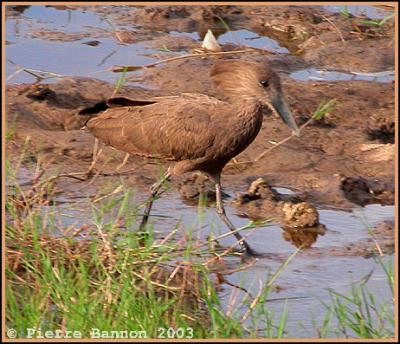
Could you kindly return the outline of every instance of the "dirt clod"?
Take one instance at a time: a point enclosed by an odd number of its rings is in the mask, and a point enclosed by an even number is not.
[[[213,181],[207,176],[203,174],[199,173],[193,173],[187,177],[178,185],[178,189],[182,197],[187,201],[192,202],[197,204],[201,195],[209,202],[214,202],[216,198],[215,185]],[[222,191],[222,197],[225,198],[229,197],[229,195]]]
[[[297,228],[312,227],[318,224],[318,213],[315,207],[305,202],[302,202],[297,204],[293,204],[289,202],[284,202],[280,207],[280,211],[283,213],[282,217],[285,227],[292,227]]]
[[[317,209],[311,204],[306,202],[299,202],[298,195],[283,195],[270,187],[264,178],[258,178],[250,184],[247,192],[236,197],[234,204],[240,211],[244,211],[243,215],[255,220],[259,220],[272,217],[281,224],[283,231],[283,235],[284,239],[291,242],[298,247],[309,248],[319,235],[323,235],[326,229],[324,225],[319,222],[319,217]]]
[[[383,143],[389,143],[394,144],[395,134],[395,123],[393,117],[384,113],[376,113],[378,114],[373,114],[370,118],[368,122],[368,126],[366,130],[368,135],[371,140],[377,140]]]
[[[394,185],[390,185],[379,180],[373,180],[367,179],[360,177],[346,177],[342,179],[341,188],[343,191],[346,198],[352,202],[358,205],[364,206],[368,204],[376,203],[387,204],[393,204],[394,200]]]
[[[274,202],[278,201],[277,197],[278,193],[270,187],[266,181],[262,178],[258,178],[250,184],[247,193],[241,194],[236,198],[235,202],[240,205],[245,204],[251,201],[259,199],[268,200],[274,201]]]

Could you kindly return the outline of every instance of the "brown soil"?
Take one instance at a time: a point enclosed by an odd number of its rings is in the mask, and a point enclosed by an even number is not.
[[[198,204],[199,198],[202,195],[207,203],[215,202],[216,197],[215,186],[208,176],[200,173],[193,173],[184,178],[183,181],[178,184],[178,189],[183,199],[190,204]],[[226,193],[222,191],[222,198],[224,199],[230,196]]]

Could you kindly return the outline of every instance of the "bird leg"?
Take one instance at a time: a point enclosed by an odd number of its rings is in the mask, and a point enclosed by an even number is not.
[[[95,136],[94,147],[93,145],[92,161],[86,174],[87,176],[87,178],[92,177],[94,173],[93,172],[94,169],[98,159],[100,156],[103,150],[101,147],[99,151],[99,141]]]
[[[119,171],[127,162],[130,156],[129,152],[128,154],[127,152],[121,164],[116,167],[116,171]]]
[[[139,227],[139,231],[143,231],[144,228],[147,223],[152,206],[153,203],[163,184],[171,177],[171,172],[167,171],[160,181],[157,182],[151,186],[150,190],[151,194],[149,198],[146,203],[146,206],[142,220]]]
[[[214,182],[215,180],[216,200],[216,210],[219,216],[222,220],[233,233],[237,240],[238,240],[241,247],[244,248],[246,253],[251,256],[256,256],[257,254],[237,231],[235,227],[232,223],[227,216],[224,208],[222,202],[222,196],[221,189],[220,176],[213,176]]]

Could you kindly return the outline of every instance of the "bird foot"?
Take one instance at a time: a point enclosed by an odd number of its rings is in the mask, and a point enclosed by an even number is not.
[[[248,246],[243,245],[242,248],[241,253],[243,254],[243,258],[246,260],[248,258],[260,258],[266,255],[253,250],[250,246],[246,245]]]

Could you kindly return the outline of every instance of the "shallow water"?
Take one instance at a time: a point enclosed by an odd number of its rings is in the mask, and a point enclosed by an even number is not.
[[[390,304],[391,292],[386,283],[386,276],[380,265],[372,258],[363,258],[357,254],[346,256],[339,256],[329,253],[331,248],[336,248],[370,238],[368,230],[385,220],[394,220],[394,206],[384,206],[374,204],[361,208],[356,208],[349,212],[319,209],[320,221],[328,227],[325,235],[319,235],[311,249],[299,253],[273,285],[278,288],[269,293],[268,311],[275,311],[276,323],[285,303],[290,311],[286,331],[295,337],[304,338],[318,335],[312,321],[321,324],[327,312],[321,302],[330,303],[329,289],[345,294],[349,294],[351,284],[360,281],[373,271],[372,275],[368,283],[368,290],[374,293],[380,302]],[[194,238],[204,239],[212,233],[214,237],[229,232],[220,220],[212,207],[199,207],[185,204],[176,191],[167,191],[154,204],[150,221],[154,225],[156,237],[163,238],[180,224],[177,240],[189,230]],[[294,245],[283,238],[283,232],[279,225],[271,223],[267,226],[256,229],[248,238],[249,244],[258,252],[267,254],[267,258],[258,258],[254,265],[242,271],[225,276],[226,280],[235,285],[243,287],[254,296],[259,292],[260,281],[265,282],[296,249]],[[64,204],[60,208],[64,215],[62,220],[65,225],[77,225],[87,223],[91,216],[90,201],[84,198],[80,205]],[[228,309],[233,294],[237,299],[235,305],[239,306],[241,299],[247,295],[243,292],[225,283],[220,294],[223,308]],[[235,226],[239,228],[248,224],[248,220],[238,216],[227,200],[225,206],[229,217]],[[234,269],[240,266],[240,260],[235,257],[226,257],[226,263]],[[132,204],[146,201],[146,194],[138,193],[132,197]],[[228,247],[236,241],[229,237],[219,241],[221,245]],[[313,253],[314,248],[323,253],[317,257]],[[233,190],[226,189],[227,193],[234,195]],[[384,259],[393,259],[390,255]],[[299,325],[303,325],[307,330]]]
[[[327,5],[322,7],[331,12],[335,13],[339,13],[347,10],[351,14],[357,16],[366,16],[372,19],[383,19],[389,15],[390,15],[391,8],[372,6],[347,5],[339,6]]]
[[[130,65],[141,66],[158,61],[148,55],[160,54],[160,50],[153,48],[142,42],[127,44],[121,44],[113,36],[113,28],[98,14],[76,10],[62,10],[41,6],[32,6],[23,12],[22,18],[11,18],[6,21],[6,30],[7,52],[6,74],[7,78],[12,77],[10,81],[14,83],[33,82],[37,80],[31,74],[23,73],[13,76],[19,66],[41,71],[51,72],[64,76],[94,77],[114,84],[120,76],[106,71],[115,65]],[[229,43],[258,48],[278,53],[288,53],[287,49],[281,46],[274,40],[267,37],[262,37],[248,30],[238,30],[221,34],[217,39],[221,45]],[[32,39],[32,34],[40,30],[48,30],[70,34],[79,34],[88,30],[94,30],[95,39],[88,37],[78,38],[70,37],[71,41],[55,40],[50,40],[40,34]],[[171,31],[169,35],[179,37],[189,37],[200,43],[201,38],[197,32],[189,33]],[[100,44],[93,46],[84,44],[97,39]],[[131,29],[136,28],[133,24]]]
[[[39,72],[50,72],[62,76],[69,76],[92,77],[113,83],[121,76],[108,72],[109,68],[118,65],[130,65],[141,66],[158,61],[154,56],[160,54],[160,48],[152,48],[145,42],[141,41],[129,44],[122,44],[115,39],[112,26],[108,22],[105,17],[99,14],[80,10],[63,10],[42,6],[31,6],[19,17],[6,19],[6,28],[7,55],[6,68],[6,75],[11,83],[28,83],[35,82],[36,78],[30,74],[17,72],[20,66],[36,70],[39,75],[50,76]],[[324,81],[359,80],[377,82],[390,82],[394,80],[394,71],[381,72],[374,75],[363,73],[345,73],[337,71],[323,71],[312,68],[291,72],[292,79],[303,81],[315,80]],[[266,36],[262,36],[247,30],[243,29],[223,33],[217,37],[219,44],[232,44],[256,48],[279,54],[286,54],[290,52],[275,40]],[[355,14],[364,13],[372,18],[384,18],[387,11],[369,6],[348,6],[349,12]],[[182,32],[170,31],[169,35],[179,37],[188,37],[200,43],[202,37],[196,32]],[[62,38],[49,40],[46,35],[40,34],[41,30],[66,33],[66,38]],[[342,6],[323,6],[333,12],[340,12]],[[98,40],[98,45],[92,46],[85,43]],[[128,29],[135,31],[133,23]],[[45,82],[51,82],[54,78],[47,78]],[[93,34],[83,34],[91,30]],[[69,38],[68,34],[78,34]],[[125,24],[117,29],[126,28]],[[188,53],[183,51],[179,53]]]
[[[302,70],[296,71],[291,73],[290,77],[295,80],[304,82],[311,81],[362,81],[377,82],[384,83],[393,82],[395,78],[395,71],[386,71],[374,73],[362,73],[360,72],[348,73],[337,71],[331,71],[319,70],[315,68],[309,68]]]
[[[374,270],[368,286],[369,290],[375,293],[381,302],[390,302],[390,290],[386,283],[386,275],[379,265],[371,258],[367,259],[357,255],[345,257],[323,254],[319,259],[305,251],[293,260],[278,279],[274,285],[279,287],[279,291],[274,291],[269,294],[269,299],[281,299],[267,304],[270,311],[275,310],[277,319],[286,302],[290,311],[286,331],[295,337],[312,337],[318,335],[312,325],[312,320],[321,325],[325,315],[325,310],[320,301],[329,302],[329,288],[346,295],[350,290],[351,283],[357,282]],[[319,235],[311,249],[326,249],[344,246],[370,237],[366,224],[372,227],[385,220],[394,220],[394,206],[384,206],[374,204],[361,208],[356,208],[350,212],[319,209],[320,221],[328,227],[325,235]],[[259,281],[265,282],[297,248],[284,239],[282,229],[277,225],[272,224],[255,230],[249,237],[248,242],[258,252],[268,254],[268,258],[261,258],[250,268],[225,277],[229,282],[245,288],[255,296],[259,290]],[[163,217],[153,219],[158,232],[164,227],[168,233],[180,220],[184,223],[186,228],[192,228],[195,236],[206,238],[212,230],[215,237],[228,231],[212,208],[203,209],[203,216],[199,216],[198,209],[183,204],[177,193],[170,192],[162,197],[154,206],[153,214]],[[226,203],[226,208],[228,216],[237,228],[247,225],[248,220],[235,215],[235,210]],[[227,310],[232,293],[239,291],[226,284],[221,293],[222,303]],[[231,237],[220,241],[224,246],[230,246],[235,242]],[[236,258],[227,258],[228,263],[231,259],[234,266],[238,263]],[[240,290],[238,296],[238,301],[246,295]],[[298,326],[302,323],[310,333]],[[227,193],[234,194],[228,188]],[[201,218],[200,225],[197,221]]]
[[[144,65],[157,61],[145,55],[154,51],[140,43],[125,45],[119,43],[112,35],[112,28],[97,14],[75,10],[59,10],[42,6],[30,6],[23,14],[23,19],[9,19],[6,23],[6,41],[10,43],[7,46],[7,59],[23,67],[55,73],[66,76],[72,76],[93,77],[114,83],[120,76],[109,72],[102,72],[115,65],[125,65],[129,64]],[[89,28],[101,29],[96,40],[101,40],[101,45],[91,46],[83,43],[94,40],[87,37],[68,42],[47,40],[39,37],[31,39],[30,35],[37,30],[52,30],[69,33],[80,33],[84,32]],[[21,73],[12,79],[12,83],[34,82],[36,78],[26,73]],[[6,67],[6,73],[7,77],[13,74],[17,68],[7,60]]]

